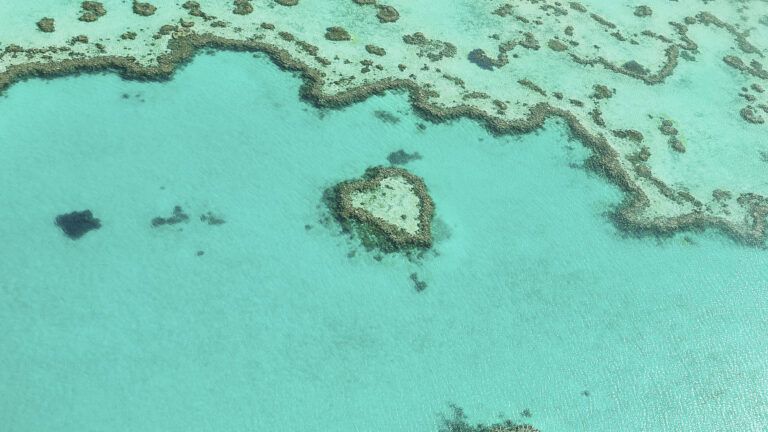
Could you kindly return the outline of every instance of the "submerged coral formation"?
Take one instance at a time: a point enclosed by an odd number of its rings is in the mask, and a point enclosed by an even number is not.
[[[55,31],[55,20],[52,18],[46,17],[41,19],[41,20],[37,22],[37,26],[40,31],[50,33]]]
[[[25,78],[114,69],[127,79],[166,79],[199,49],[207,48],[265,52],[284,69],[300,72],[305,81],[300,96],[321,107],[340,107],[384,91],[399,89],[409,92],[412,105],[420,115],[433,122],[466,117],[482,122],[492,133],[526,133],[543,126],[551,118],[565,124],[570,134],[593,152],[585,165],[615,183],[627,196],[611,217],[619,227],[636,234],[668,234],[684,229],[718,228],[746,244],[765,244],[765,217],[768,212],[768,184],[743,172],[759,172],[768,115],[766,51],[768,6],[765,2],[649,1],[639,5],[597,1],[567,2],[540,0],[474,2],[467,0],[453,0],[444,7],[474,11],[470,14],[436,14],[433,3],[384,4],[371,0],[308,2],[293,0],[187,1],[180,5],[165,2],[157,8],[145,2],[86,2],[70,6],[70,13],[55,13],[56,31],[48,20],[34,26],[42,14],[25,2],[14,2],[15,15],[38,17],[17,28],[0,29],[0,91]],[[677,134],[669,135],[658,127],[662,119],[673,119]],[[730,198],[715,202],[711,196],[714,190],[729,190]]]
[[[378,248],[387,252],[417,248],[429,248],[432,244],[431,225],[434,208],[433,202],[422,179],[403,169],[391,167],[374,167],[368,169],[361,179],[342,182],[330,190],[326,199],[330,208],[337,219],[346,229],[354,229],[366,246]]]
[[[79,19],[81,21],[87,22],[91,22],[95,21],[107,13],[106,9],[101,2],[93,1],[83,1],[81,5],[82,13]]]
[[[352,39],[347,31],[342,27],[336,26],[327,28],[325,38],[332,41],[344,41]]]
[[[145,16],[150,16],[154,14],[157,10],[156,6],[146,2],[141,2],[134,0],[133,5],[133,12],[138,15]]]
[[[189,220],[189,216],[183,211],[182,207],[177,205],[173,208],[172,216],[166,218],[160,217],[156,217],[152,219],[151,224],[153,227],[157,227],[165,225],[175,225]]]
[[[90,231],[99,229],[101,227],[101,223],[99,219],[94,217],[93,213],[89,210],[82,211],[76,211],[69,213],[58,215],[55,219],[55,223],[64,233],[68,237],[74,240],[78,239]]]
[[[444,418],[439,432],[540,432],[531,425],[516,423],[509,419],[487,425],[482,423],[474,424],[469,423],[467,416],[461,408],[452,405],[452,416]],[[530,417],[530,412],[526,409],[523,414],[528,413],[525,417]]]
[[[408,153],[401,149],[391,153],[387,156],[387,160],[393,165],[403,165],[408,163],[412,161],[421,159],[421,155],[417,152],[412,153]]]

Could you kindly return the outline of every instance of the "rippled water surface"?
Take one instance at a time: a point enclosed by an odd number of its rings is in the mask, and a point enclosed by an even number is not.
[[[420,127],[403,94],[391,93],[339,111],[320,111],[298,100],[299,79],[281,71],[259,55],[222,53],[199,56],[167,83],[126,82],[111,74],[18,83],[0,101],[0,395],[0,429],[11,431],[434,431],[451,402],[463,407],[472,420],[490,422],[502,415],[547,431],[768,431],[768,335],[765,251],[739,246],[715,233],[683,234],[666,240],[624,238],[604,216],[623,199],[619,191],[579,166],[589,153],[554,120],[537,133],[518,137],[492,137],[470,120]],[[378,259],[339,233],[321,205],[322,190],[342,180],[359,176],[369,166],[387,163],[387,154],[400,149],[423,156],[405,166],[424,179],[437,206],[435,252],[414,263],[396,254]],[[73,242],[52,224],[56,214],[90,208],[104,226]],[[151,227],[152,218],[169,216],[178,204],[191,218],[175,226]],[[218,226],[199,221],[208,211],[227,222]],[[417,293],[409,276],[415,272],[429,287]],[[377,110],[396,116],[385,122]]]

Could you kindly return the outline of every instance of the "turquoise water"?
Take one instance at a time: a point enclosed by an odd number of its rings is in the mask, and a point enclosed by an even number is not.
[[[473,421],[493,422],[500,414],[547,431],[768,431],[768,333],[765,251],[740,246],[716,233],[682,234],[667,240],[625,238],[604,215],[622,200],[619,190],[577,166],[589,154],[555,121],[534,135],[494,138],[470,120],[419,128],[403,94],[391,93],[339,111],[321,111],[297,100],[300,79],[277,69],[263,57],[231,53],[199,56],[167,83],[126,82],[111,74],[28,81],[12,87],[0,101],[1,184],[0,233],[0,429],[11,431],[435,431],[450,402],[462,406]],[[320,200],[324,189],[385,161],[390,151],[417,151],[423,156],[406,167],[424,179],[437,205],[437,252],[416,263],[393,254],[380,261],[326,223]],[[104,225],[76,242],[67,238],[52,224],[56,214],[89,208]],[[169,215],[176,204],[192,216],[188,224],[153,229],[151,218]],[[220,227],[202,224],[197,216],[210,211],[226,220]],[[385,109],[401,118],[397,124],[383,123],[373,112]],[[429,286],[417,293],[408,276],[415,271]]]

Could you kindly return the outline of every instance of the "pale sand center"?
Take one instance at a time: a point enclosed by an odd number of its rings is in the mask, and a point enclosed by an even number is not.
[[[357,191],[350,194],[350,200],[352,207],[359,208],[382,220],[403,230],[412,235],[417,235],[419,230],[420,201],[411,184],[403,176],[396,176],[382,179],[378,188],[366,191]]]

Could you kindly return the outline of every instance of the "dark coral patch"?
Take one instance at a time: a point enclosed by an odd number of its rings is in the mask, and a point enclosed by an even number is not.
[[[254,9],[249,0],[234,0],[235,9],[233,11],[234,14],[241,15],[247,15],[253,12]]]
[[[153,227],[158,227],[164,225],[175,225],[179,223],[186,222],[189,220],[189,216],[183,212],[182,207],[178,205],[174,207],[172,216],[166,218],[160,217],[156,217],[152,219],[151,223]]]
[[[420,279],[417,273],[411,273],[410,278],[413,283],[416,290],[418,292],[424,291],[427,287],[427,283]]]
[[[509,419],[501,420],[493,424],[473,424],[469,422],[467,417],[462,409],[456,406],[452,406],[453,414],[451,417],[444,417],[439,432],[539,432],[539,430],[528,424],[518,424]],[[523,417],[528,417],[524,413]]]
[[[630,60],[622,65],[623,69],[624,69],[634,74],[639,75],[647,75],[650,71],[642,65],[636,61]]]
[[[374,116],[378,119],[385,123],[392,124],[396,124],[400,122],[400,118],[393,114],[387,111],[383,110],[374,110]]]
[[[390,164],[395,165],[401,165],[406,164],[412,161],[421,159],[421,155],[417,152],[412,153],[408,153],[401,149],[391,153],[386,157]]]
[[[344,28],[337,26],[329,27],[328,26],[325,36],[326,39],[333,41],[347,41],[351,39],[350,35]]]
[[[87,22],[91,22],[96,21],[100,17],[104,16],[107,12],[104,6],[101,2],[93,1],[83,1],[81,5],[83,12],[79,19],[80,21]]]
[[[55,30],[55,20],[52,18],[46,17],[41,19],[41,20],[37,22],[37,26],[40,31],[48,33],[56,31]]]
[[[143,2],[139,2],[134,0],[133,5],[133,12],[138,15],[143,16],[150,16],[154,14],[157,8],[153,5],[149,3]]]
[[[472,63],[478,66],[483,69],[488,70],[494,70],[494,61],[489,57],[486,54],[483,49],[473,49],[468,55],[468,60]]]
[[[221,225],[225,223],[225,220],[222,218],[217,216],[210,212],[207,213],[200,216],[200,221],[208,224],[209,225]]]
[[[94,217],[90,210],[86,210],[82,211],[75,211],[70,213],[58,215],[55,220],[55,224],[71,239],[75,240],[80,238],[88,232],[94,230],[99,229],[101,226],[100,220]]]
[[[397,21],[399,18],[399,13],[394,7],[386,5],[379,5],[377,12],[377,17],[381,23],[389,23]]]

